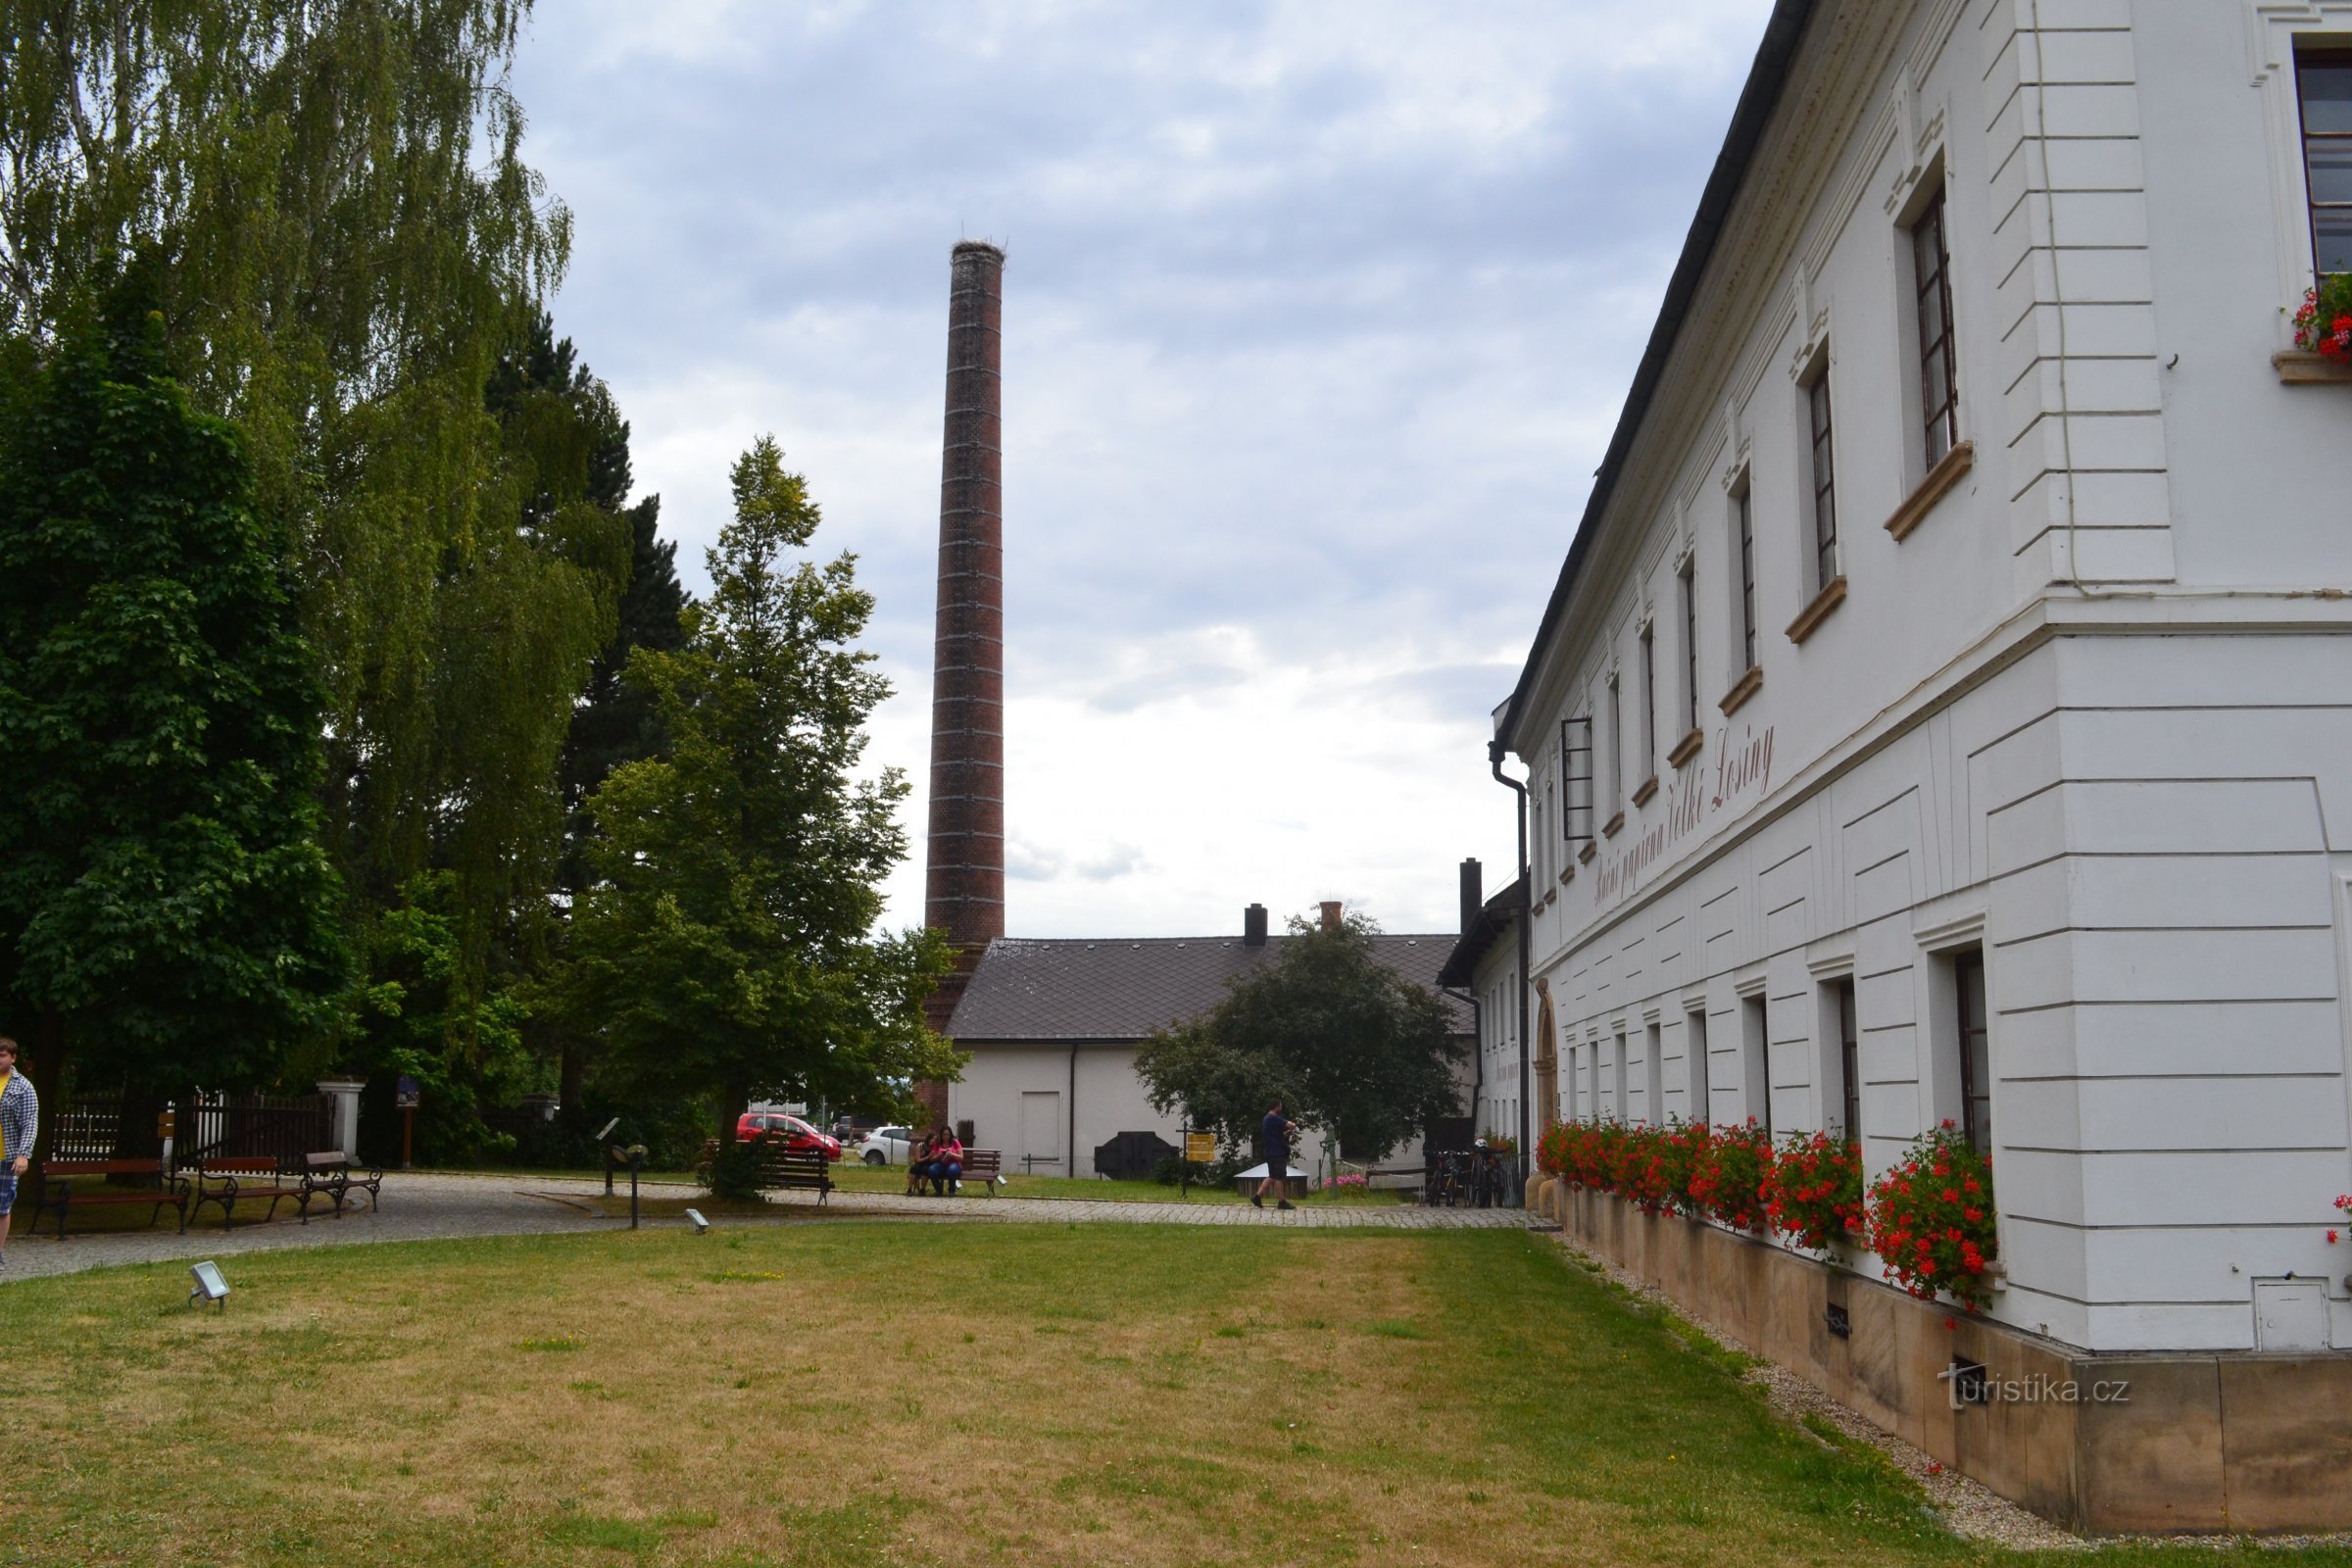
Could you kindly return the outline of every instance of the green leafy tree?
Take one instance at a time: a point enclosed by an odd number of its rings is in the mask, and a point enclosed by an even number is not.
[[[416,1122],[416,1157],[430,1164],[512,1156],[514,1139],[487,1124],[483,1108],[512,1102],[534,1086],[540,1067],[523,1041],[526,1007],[514,988],[479,988],[467,985],[453,874],[435,870],[412,880],[399,903],[371,912],[359,937],[368,981],[354,998],[351,1037],[343,1048],[344,1060],[368,1075],[373,1093],[366,1127],[385,1158],[395,1146],[391,1092],[400,1076],[413,1077],[422,1092]]]
[[[708,557],[711,596],[686,611],[687,644],[675,652],[637,647],[627,676],[647,692],[668,739],[667,756],[618,764],[588,803],[599,833],[586,851],[595,877],[575,907],[565,964],[549,991],[567,1024],[599,1039],[625,1076],[648,1093],[710,1096],[722,1139],[755,1098],[827,1100],[911,1112],[914,1081],[955,1075],[959,1056],[922,1023],[921,1004],[951,960],[937,933],[877,934],[881,880],[907,851],[896,813],[908,789],[898,769],[859,779],[867,719],[889,688],[856,641],[871,616],[872,598],[856,586],[851,555],[823,564],[786,559],[810,544],[820,514],[771,439],[761,439],[733,466],[734,516]]]
[[[1335,1137],[1343,1148],[1387,1152],[1434,1119],[1460,1110],[1454,1071],[1460,1053],[1444,1001],[1379,961],[1376,922],[1351,914],[1334,929],[1297,917],[1265,962],[1229,982],[1226,996],[1208,1012],[1155,1033],[1139,1050],[1135,1065],[1152,1104],[1163,1113],[1181,1112],[1190,1126],[1214,1131],[1229,1155],[1249,1146],[1269,1104],[1279,1098],[1291,1119]]]
[[[184,389],[165,374],[164,324],[136,275],[117,289],[105,319],[73,324],[45,350],[13,343],[0,415],[0,748],[11,776],[0,796],[0,994],[34,1047],[27,1065],[55,1085],[71,1051],[80,1080],[158,1095],[193,1084],[239,1087],[269,1081],[293,1045],[326,1026],[343,977],[336,876],[318,843],[319,694],[311,651],[299,631],[288,541],[280,524],[251,505],[243,440],[232,424],[195,412]]]

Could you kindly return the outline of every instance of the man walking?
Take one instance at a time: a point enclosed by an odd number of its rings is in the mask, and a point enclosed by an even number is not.
[[[1263,1198],[1271,1188],[1277,1197],[1277,1209],[1290,1210],[1294,1207],[1285,1195],[1286,1168],[1285,1159],[1289,1138],[1295,1124],[1284,1117],[1282,1102],[1278,1100],[1272,1105],[1261,1123],[1261,1135],[1268,1174],[1250,1200],[1253,1206],[1263,1208]]]
[[[38,1128],[38,1101],[30,1082],[16,1070],[18,1047],[14,1040],[0,1035],[0,1268],[6,1268],[6,1247],[19,1178],[26,1172]]]

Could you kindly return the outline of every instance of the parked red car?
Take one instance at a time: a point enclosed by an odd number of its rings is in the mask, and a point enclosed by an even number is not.
[[[736,1132],[737,1143],[750,1142],[762,1137],[783,1139],[788,1150],[795,1152],[820,1152],[829,1162],[842,1158],[843,1147],[839,1140],[819,1131],[798,1116],[777,1112],[748,1112],[739,1117]]]

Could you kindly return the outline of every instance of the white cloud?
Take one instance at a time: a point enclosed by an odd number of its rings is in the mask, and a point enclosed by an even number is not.
[[[890,884],[893,923],[918,921],[948,247],[964,233],[1008,241],[1004,344],[1011,929],[1020,934],[1224,931],[1252,899],[1282,912],[1339,896],[1401,929],[1451,925],[1456,859],[1479,854],[1499,881],[1512,855],[1509,798],[1486,772],[1488,709],[1507,693],[1581,508],[1767,9],[1766,0],[1701,0],[1665,18],[1638,0],[1484,0],[1474,8],[1372,0],[829,5],[568,0],[540,8],[514,82],[532,118],[527,150],[577,215],[576,256],[555,314],[632,419],[638,488],[660,491],[690,580],[723,514],[727,464],[758,433],[774,432],[825,510],[822,550],[855,549],[878,606],[871,641],[900,691],[878,717],[871,761],[909,769],[915,858]]]

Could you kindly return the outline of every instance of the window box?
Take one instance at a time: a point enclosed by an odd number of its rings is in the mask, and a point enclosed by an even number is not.
[[[1633,792],[1631,799],[1633,806],[1637,808],[1643,806],[1656,795],[1658,788],[1658,778],[1654,773],[1647,778]]]
[[[1728,717],[1748,701],[1762,687],[1763,673],[1760,664],[1755,664],[1743,673],[1731,690],[1719,703],[1719,710]]]
[[[1883,526],[1899,542],[1915,528],[1945,493],[1951,489],[1973,465],[1974,441],[1961,441],[1954,445],[1935,466]]]
[[[1841,573],[1831,579],[1814,599],[1787,628],[1787,635],[1792,643],[1801,645],[1818,625],[1841,603],[1846,594],[1847,578]]]
[[[2276,353],[2271,359],[2282,384],[2352,384],[2352,362],[2333,360],[2314,352],[2297,350]]]
[[[1679,770],[1703,749],[1703,731],[1694,725],[1668,755],[1669,765]]]

